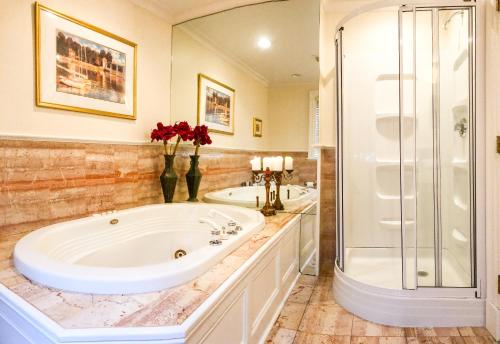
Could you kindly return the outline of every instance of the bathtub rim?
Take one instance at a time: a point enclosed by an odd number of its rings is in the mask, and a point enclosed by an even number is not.
[[[233,201],[229,200],[223,197],[219,197],[219,194],[222,193],[234,191],[239,190],[246,188],[250,188],[253,186],[241,186],[239,187],[232,187],[213,191],[206,193],[203,197],[203,201],[207,203],[214,204],[220,204],[237,206],[252,209],[257,209],[256,205],[254,201],[241,201],[243,200]],[[304,204],[308,201],[317,201],[320,192],[316,189],[307,188],[308,192],[300,197],[296,199],[290,200],[282,200],[282,202],[286,207],[287,205],[291,207],[290,212],[294,208],[299,207]],[[265,204],[265,200],[260,200],[261,205]],[[292,184],[291,185],[300,187],[302,186]]]
[[[14,268],[25,277],[43,286],[77,293],[103,295],[124,294],[136,294],[154,292],[177,286],[189,282],[218,263],[252,236],[264,228],[265,220],[263,215],[250,209],[227,205],[221,205],[201,203],[194,204],[188,203],[174,203],[172,204],[157,204],[131,208],[104,214],[100,216],[89,216],[84,218],[66,221],[40,228],[26,235],[16,243],[13,253]],[[64,226],[70,226],[74,224],[85,225],[100,220],[106,220],[121,216],[129,215],[149,209],[169,207],[201,207],[209,208],[216,207],[232,208],[249,216],[251,228],[236,237],[231,238],[220,246],[204,246],[200,249],[195,251],[187,264],[183,261],[169,261],[158,264],[135,267],[116,268],[106,267],[93,267],[61,262],[37,251],[30,251],[30,245],[36,244],[37,240],[53,230],[58,229],[64,230]],[[206,255],[210,253],[210,259],[203,261],[194,258]],[[99,283],[99,291],[94,291],[95,283]],[[173,280],[177,282],[171,282],[167,287],[165,280]],[[148,282],[147,287],[143,287],[146,278]],[[126,288],[122,283],[128,283]],[[174,270],[167,269],[174,267]]]

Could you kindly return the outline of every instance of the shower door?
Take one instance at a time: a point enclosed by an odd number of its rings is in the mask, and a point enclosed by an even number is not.
[[[402,6],[399,12],[400,62],[400,145],[401,217],[407,220],[402,222],[403,287],[410,290],[419,287],[475,287],[473,202],[474,168],[473,164],[474,130],[473,112],[474,106],[473,82],[474,78],[473,21],[473,9],[469,7],[414,7]]]
[[[474,161],[475,131],[475,10],[474,6],[434,7],[403,6],[386,8],[360,14],[347,22],[338,32],[336,42],[337,70],[338,143],[337,186],[337,265],[349,276],[364,283],[384,288],[413,290],[423,287],[475,288],[475,189]]]

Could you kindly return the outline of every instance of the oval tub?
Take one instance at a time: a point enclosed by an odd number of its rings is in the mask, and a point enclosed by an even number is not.
[[[227,204],[250,208],[256,208],[256,196],[259,196],[259,206],[262,207],[265,202],[265,186],[256,186],[229,188],[205,194],[204,199],[205,202],[212,203]],[[286,211],[295,208],[308,200],[315,200],[317,197],[317,190],[295,185],[283,185],[280,189],[280,197]],[[290,189],[290,198],[288,199],[287,190]],[[271,187],[271,191],[275,190],[274,184]]]
[[[23,275],[37,283],[51,287],[76,292],[100,294],[118,294],[141,293],[161,290],[190,281],[205,272],[258,231],[263,228],[265,223],[262,215],[255,211],[233,206],[209,204],[163,204],[140,207],[61,223],[39,229],[27,235],[18,242],[14,251],[14,264]],[[220,225],[227,225],[228,220],[220,212],[233,219],[243,228],[236,235],[227,235],[220,246],[213,246],[208,243],[217,237],[211,233],[213,228],[205,223],[200,223],[199,219],[206,218]],[[174,256],[177,250],[184,250],[187,254],[177,260]]]

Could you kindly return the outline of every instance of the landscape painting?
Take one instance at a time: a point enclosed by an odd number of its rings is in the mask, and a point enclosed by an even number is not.
[[[136,120],[137,106],[137,44],[85,22],[44,6],[37,2],[35,6],[36,12],[35,18],[36,100],[36,106],[68,111],[114,117],[132,120]]]
[[[231,96],[216,90],[211,87],[207,86],[206,89],[206,100],[205,117],[205,121],[225,126],[229,126],[230,122]]]
[[[126,54],[104,46],[86,39],[63,31],[57,30],[56,47],[56,91],[62,92],[123,104],[125,99]]]
[[[221,83],[202,74],[199,74],[198,79],[198,120],[199,124],[207,125],[210,131],[228,134],[233,134],[234,122],[234,96],[235,90]]]

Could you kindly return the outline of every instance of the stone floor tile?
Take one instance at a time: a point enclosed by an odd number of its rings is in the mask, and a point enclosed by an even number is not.
[[[368,336],[385,337],[405,337],[405,330],[404,328],[381,325],[367,321],[358,317],[354,316],[352,332],[352,336],[357,336],[364,337]]]
[[[297,284],[302,285],[307,285],[314,286],[316,285],[319,278],[318,276],[305,275],[301,275],[298,280]]]
[[[317,284],[314,288],[313,292],[309,301],[311,303],[317,303],[334,304],[336,303],[334,298],[333,291],[333,277],[325,277],[321,276],[318,280]]]
[[[297,330],[299,326],[306,308],[306,304],[304,303],[287,302],[284,307],[276,323],[278,327],[295,330]]]
[[[353,315],[349,313],[339,306],[337,305],[313,304],[307,305],[306,310],[299,328],[300,331],[318,334],[349,336],[352,329]]]
[[[465,337],[465,336],[469,337],[474,336],[490,336],[490,334],[486,328],[482,327],[459,327],[458,329],[460,333],[460,335]]]
[[[377,336],[352,336],[351,339],[351,344],[406,344],[406,338],[404,337],[399,337]]]
[[[302,303],[307,304],[308,303],[314,288],[313,286],[309,285],[304,285],[296,284],[296,285],[289,296],[287,301],[291,302]]]
[[[460,333],[457,327],[427,327],[425,328],[405,328],[405,333],[407,337],[436,337],[434,336],[443,337],[449,337],[460,336]]]
[[[298,332],[295,338],[294,344],[350,344],[350,336],[332,336],[328,335],[316,334],[304,332]]]
[[[410,344],[465,344],[464,338],[463,337],[451,336],[429,336],[425,337],[407,337],[407,343]]]
[[[288,329],[281,328],[275,325],[268,336],[265,343],[268,344],[293,344],[295,338],[296,332],[296,331]]]

